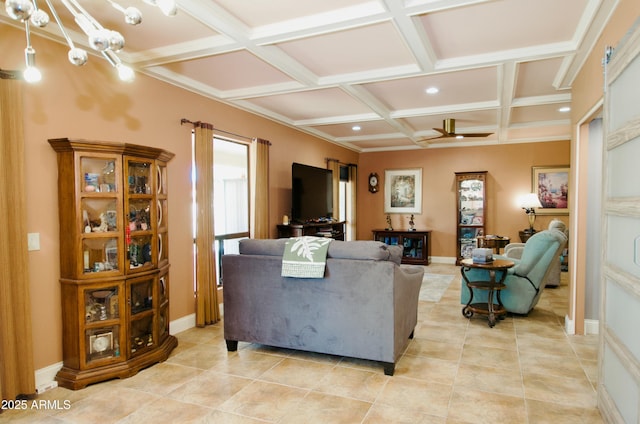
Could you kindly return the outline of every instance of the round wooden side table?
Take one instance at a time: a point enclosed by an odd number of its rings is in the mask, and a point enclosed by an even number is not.
[[[507,312],[501,302],[500,293],[502,289],[506,288],[504,281],[507,274],[506,270],[514,266],[514,262],[509,260],[497,259],[487,263],[477,263],[470,259],[465,259],[461,261],[461,271],[462,277],[469,290],[470,294],[469,300],[462,310],[462,315],[469,319],[476,313],[488,316],[488,326],[495,327],[496,319],[503,319]],[[484,280],[470,281],[465,273],[472,268],[483,269],[489,271],[489,280]],[[487,303],[473,303],[474,290],[488,290]],[[500,279],[496,282],[496,271],[504,271],[500,273]],[[496,295],[497,304],[494,303],[494,291]]]

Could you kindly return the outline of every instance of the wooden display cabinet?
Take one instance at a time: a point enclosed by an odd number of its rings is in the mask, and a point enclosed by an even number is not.
[[[456,221],[457,235],[456,233],[457,257],[456,265],[459,265],[463,259],[470,258],[473,249],[477,247],[477,237],[486,235],[486,181],[487,171],[479,171],[475,172],[455,172],[456,184],[456,208],[457,214]]]
[[[51,139],[49,143],[58,155],[58,184],[59,204],[61,291],[63,319],[63,367],[55,377],[60,386],[75,390],[100,381],[131,376],[143,368],[166,359],[177,344],[177,339],[169,334],[169,276],[167,212],[168,208],[166,164],[173,157],[172,153],[159,149],[123,143],[92,142],[83,140]]]
[[[401,263],[427,266],[430,262],[430,258],[431,254],[430,249],[430,230],[423,231],[383,230],[373,230],[373,234],[374,240],[382,242],[389,245],[400,245],[403,249]]]

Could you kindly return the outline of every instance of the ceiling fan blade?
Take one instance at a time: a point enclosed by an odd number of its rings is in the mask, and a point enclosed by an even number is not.
[[[439,128],[438,128],[431,128],[434,130],[440,133],[444,136],[448,136],[451,135],[444,130]]]
[[[486,137],[493,134],[494,133],[467,133],[465,134],[456,134],[452,135],[455,136],[459,135],[462,136],[466,138],[471,137]]]
[[[450,118],[443,120],[443,128],[431,128],[440,134],[439,136],[427,138],[422,138],[415,143],[426,145],[437,140],[455,139],[458,138],[471,138],[486,137],[494,133],[455,133],[455,119]]]

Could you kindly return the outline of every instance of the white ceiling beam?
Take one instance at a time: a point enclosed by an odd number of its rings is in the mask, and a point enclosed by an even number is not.
[[[572,98],[571,93],[567,92],[568,93],[562,93],[550,95],[525,97],[514,98],[511,104],[512,107],[535,106],[547,104],[570,103]]]
[[[423,72],[432,71],[437,58],[433,50],[433,48],[426,35],[416,21],[406,14],[406,12],[397,0],[383,0],[392,15],[394,25],[401,35],[407,46],[412,53]]]
[[[406,118],[427,115],[435,115],[451,113],[467,112],[481,110],[488,110],[500,108],[500,103],[496,100],[494,101],[477,102],[471,103],[447,105],[441,106],[398,110],[391,112],[390,116],[395,119],[400,118]]]
[[[498,97],[500,100],[500,108],[497,117],[497,128],[499,138],[500,140],[504,128],[509,125],[511,114],[511,107],[515,94],[518,70],[518,67],[514,61],[509,61],[498,67],[497,77]]]

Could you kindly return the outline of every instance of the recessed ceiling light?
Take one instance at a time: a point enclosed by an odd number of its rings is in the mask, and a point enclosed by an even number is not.
[[[361,126],[357,125],[354,125],[352,128],[353,131],[359,131],[361,130]]]
[[[560,112],[565,113],[570,111],[571,109],[570,107],[566,106],[564,107],[562,107],[557,110]]]
[[[430,87],[425,90],[427,94],[435,94],[439,92],[439,89],[436,87]]]

